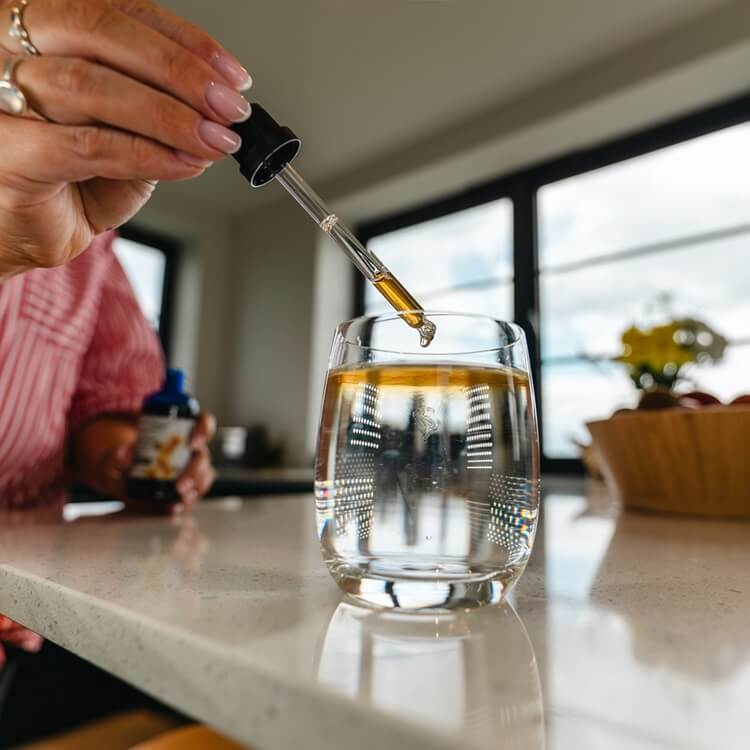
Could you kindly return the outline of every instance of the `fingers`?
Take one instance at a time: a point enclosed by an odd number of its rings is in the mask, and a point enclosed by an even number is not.
[[[215,479],[215,472],[212,466],[208,448],[204,447],[194,452],[190,462],[177,482],[177,489],[181,497],[181,502],[173,508],[179,512],[190,508],[197,502],[199,498],[207,493]]]
[[[120,446],[115,450],[105,456],[100,469],[100,477],[96,487],[106,492],[111,498],[122,499],[126,496],[126,473],[132,463],[133,458],[134,446],[130,444]]]
[[[22,58],[15,68],[15,79],[23,91],[32,110],[55,123],[75,125],[103,124],[145,137],[194,156],[195,165],[204,167],[221,158],[236,146],[236,139],[226,139],[222,126],[203,117],[193,109],[177,99],[106,67],[77,58],[49,57]],[[224,114],[230,120],[233,116],[230,103]],[[217,107],[226,101],[219,96]]]
[[[42,637],[32,631],[4,616],[0,615],[0,642],[31,652],[36,652],[41,648],[43,641]],[[5,660],[5,653],[0,645],[0,668]]]
[[[3,643],[31,653],[35,653],[39,651],[43,644],[43,638],[32,631],[19,626],[17,629],[6,633],[1,636]]]
[[[0,145],[0,161],[3,165],[2,178],[7,186],[38,193],[38,183],[78,182],[98,177],[120,180],[178,180],[196,176],[202,172],[205,167],[187,163],[174,150],[146,138],[107,127],[61,125],[0,115],[0,125],[3,135]]]
[[[208,63],[225,78],[228,83],[239,91],[246,91],[252,84],[252,80],[248,72],[235,57],[228,52],[208,34],[198,27],[173,13],[147,0],[115,0],[114,4],[122,11],[152,28],[178,44],[186,48]]]
[[[216,427],[216,420],[213,414],[206,412],[201,412],[198,416],[195,427],[193,429],[190,438],[190,445],[193,450],[198,450],[206,446],[215,433]]]
[[[235,121],[227,114],[242,112],[249,117],[249,109],[241,96],[234,91],[208,62],[187,48],[103,0],[78,0],[67,2],[56,0],[36,0],[25,10],[25,20],[35,45],[46,55],[77,57],[101,63],[143,83],[174,96],[210,120],[225,124]],[[224,138],[237,140],[232,131],[225,129]]]

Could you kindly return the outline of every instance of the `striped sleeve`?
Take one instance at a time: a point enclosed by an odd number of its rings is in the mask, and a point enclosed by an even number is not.
[[[164,372],[164,360],[156,334],[144,317],[125,273],[110,246],[101,250],[109,256],[102,287],[94,332],[83,361],[71,407],[69,426],[72,430],[97,414],[139,412],[143,399],[161,386]]]

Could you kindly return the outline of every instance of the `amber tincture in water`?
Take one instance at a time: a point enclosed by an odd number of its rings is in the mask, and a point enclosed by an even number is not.
[[[319,534],[326,562],[340,585],[350,593],[373,603],[410,607],[468,606],[498,601],[521,572],[530,552],[537,517],[538,460],[531,390],[527,376],[518,370],[497,366],[469,366],[447,363],[423,365],[376,365],[330,371],[325,392],[316,475],[316,502]]]
[[[411,327],[419,330],[421,337],[421,346],[426,347],[431,343],[436,331],[436,326],[426,318],[419,303],[415,299],[402,285],[395,277],[388,273],[380,273],[375,276],[372,283],[388,302],[400,313],[403,320]]]

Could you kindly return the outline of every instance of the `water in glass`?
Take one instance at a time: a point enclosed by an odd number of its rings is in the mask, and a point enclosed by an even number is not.
[[[474,339],[477,334],[457,325],[467,316],[436,315],[441,346],[426,352],[381,349],[394,316],[354,321],[339,328],[327,380],[320,426],[316,479],[318,527],[324,558],[335,580],[347,593],[374,604],[412,609],[468,607],[500,601],[522,571],[531,552],[538,510],[538,448],[533,395],[522,332],[515,327],[483,318],[471,322],[492,331],[491,348],[475,349],[481,342],[466,340],[469,350],[462,354],[459,341],[465,336]]]

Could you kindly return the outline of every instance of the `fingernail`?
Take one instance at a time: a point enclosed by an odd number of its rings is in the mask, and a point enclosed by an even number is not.
[[[251,113],[251,105],[243,96],[227,86],[213,82],[209,82],[206,86],[205,93],[206,99],[210,107],[219,115],[223,118],[232,122],[241,122],[249,118]]]
[[[199,134],[202,140],[209,146],[223,152],[228,154],[235,153],[241,147],[241,140],[240,136],[229,129],[217,123],[207,120],[202,120],[198,127]]]
[[[210,62],[213,68],[220,73],[235,86],[238,91],[244,91],[248,89],[252,86],[252,78],[248,72],[233,55],[223,50],[215,53]]]
[[[187,493],[194,488],[194,483],[192,479],[182,479],[178,484],[178,491],[183,495]]]
[[[123,445],[118,447],[115,453],[115,460],[117,464],[122,464],[126,462],[128,458],[129,449],[127,445]]]
[[[209,160],[202,159],[187,152],[179,150],[175,150],[175,155],[182,161],[190,166],[203,169],[212,166],[213,162]]]

